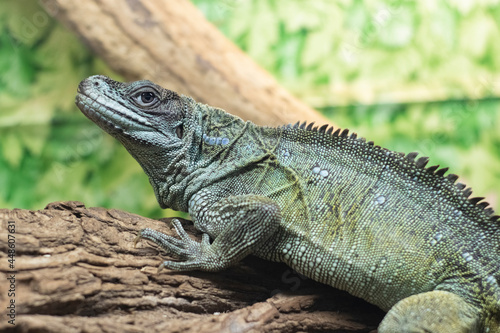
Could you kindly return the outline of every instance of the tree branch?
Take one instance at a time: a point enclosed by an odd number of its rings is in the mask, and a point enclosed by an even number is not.
[[[84,331],[129,332],[286,332],[306,331],[343,332],[368,332],[376,327],[383,315],[382,311],[345,293],[302,277],[286,266],[250,257],[242,263],[222,272],[174,272],[165,270],[157,274],[157,268],[166,255],[143,240],[134,249],[133,242],[139,230],[147,226],[174,235],[165,220],[153,220],[119,210],[98,208],[85,208],[80,202],[60,202],[50,204],[43,210],[37,211],[0,209],[0,307],[6,310],[11,298],[16,300],[16,332],[80,332]],[[7,221],[12,221],[15,226],[15,273],[8,267]],[[15,297],[7,297],[10,282],[8,277],[15,274]],[[13,327],[4,315],[0,325],[0,332]],[[195,229],[188,221],[182,221],[192,235]]]

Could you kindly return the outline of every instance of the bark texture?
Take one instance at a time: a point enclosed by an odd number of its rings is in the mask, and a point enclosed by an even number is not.
[[[221,108],[246,120],[250,120],[261,125],[278,125],[294,123],[298,120],[315,121],[319,126],[328,122],[324,117],[294,97],[278,84],[273,78],[226,38],[187,0],[129,0],[118,2],[111,0],[91,0],[83,1],[61,0],[45,0],[41,2],[47,10],[83,39],[86,44],[112,68],[128,80],[149,79],[167,88],[192,97],[197,101]]]
[[[268,262],[252,257],[225,271],[212,273],[198,271],[179,273],[165,270],[157,274],[157,267],[167,255],[151,244],[141,240],[134,249],[134,239],[141,228],[150,227],[174,235],[168,221],[149,219],[119,210],[98,208],[86,208],[81,202],[56,202],[39,211],[0,209],[0,306],[3,314],[11,299],[6,292],[11,286],[7,278],[15,274],[16,326],[9,324],[4,313],[0,322],[0,331],[25,332],[252,332],[369,332],[375,329],[384,314],[381,310],[345,293],[302,277],[284,265]],[[15,251],[14,274],[8,264],[8,227],[9,220],[15,227]],[[183,221],[191,235],[196,233],[189,221]]]

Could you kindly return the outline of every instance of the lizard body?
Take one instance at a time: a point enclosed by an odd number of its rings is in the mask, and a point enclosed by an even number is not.
[[[181,260],[164,262],[161,267],[177,270],[221,270],[252,254],[268,260],[283,262],[305,276],[348,292],[389,311],[379,328],[379,332],[500,332],[500,224],[492,209],[477,198],[468,199],[472,191],[456,181],[457,176],[436,167],[426,167],[428,158],[416,158],[416,152],[405,155],[379,147],[352,134],[325,126],[314,128],[306,123],[273,128],[259,126],[146,81],[121,83],[102,76],[92,76],[80,84],[76,102],[83,113],[124,145],[148,175],[160,206],[191,213],[195,227],[204,233],[200,244],[187,235],[178,221],[173,222],[180,239],[146,228],[139,236],[153,241]]]

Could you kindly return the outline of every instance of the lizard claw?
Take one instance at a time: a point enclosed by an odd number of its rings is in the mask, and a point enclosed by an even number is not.
[[[157,269],[157,274],[159,274],[165,267],[164,263],[163,263],[159,265]]]
[[[137,244],[142,238],[143,240],[142,231],[145,229],[141,229],[143,230],[140,230],[138,234],[135,238],[133,242],[133,246],[135,249]]]

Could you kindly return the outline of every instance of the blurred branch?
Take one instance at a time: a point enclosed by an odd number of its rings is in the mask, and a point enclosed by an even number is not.
[[[107,62],[109,66],[128,80],[149,79],[169,89],[191,96],[200,102],[223,108],[229,112],[262,125],[276,125],[296,122],[298,120],[314,121],[319,124],[328,123],[324,117],[294,97],[283,88],[268,74],[209,23],[197,9],[187,0],[166,1],[156,0],[147,1],[133,0],[118,3],[110,0],[92,0],[81,2],[66,0],[48,0],[42,2],[47,10],[82,38],[90,48]]]

